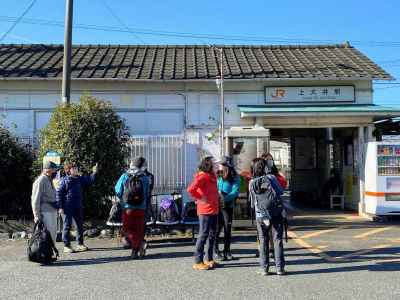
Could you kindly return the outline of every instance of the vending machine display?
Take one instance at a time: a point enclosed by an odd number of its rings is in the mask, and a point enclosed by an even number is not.
[[[391,175],[400,176],[400,145],[377,145],[378,170],[378,176],[386,176]]]

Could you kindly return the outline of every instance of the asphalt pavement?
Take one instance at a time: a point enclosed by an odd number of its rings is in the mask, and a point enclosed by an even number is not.
[[[42,266],[26,261],[26,241],[0,241],[0,299],[400,299],[400,226],[397,222],[379,223],[369,222],[350,214],[314,214],[303,214],[295,217],[291,222],[289,243],[285,244],[288,276],[280,277],[274,274],[275,268],[271,268],[272,275],[265,277],[256,274],[258,263],[256,256],[255,230],[251,230],[234,232],[233,254],[238,260],[226,262],[219,268],[211,271],[192,271],[193,253],[194,247],[190,239],[175,239],[155,238],[150,244],[146,259],[133,261],[129,259],[129,251],[122,249],[117,239],[88,239],[87,244],[91,250],[85,253],[63,254],[58,262],[51,266]],[[62,250],[62,244],[58,244],[58,248]]]

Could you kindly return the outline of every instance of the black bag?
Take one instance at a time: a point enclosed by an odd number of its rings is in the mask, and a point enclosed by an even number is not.
[[[59,255],[58,251],[55,246],[50,233],[45,226],[42,221],[38,221],[34,226],[34,228],[31,239],[28,242],[27,254],[30,261],[39,263],[44,264],[50,264],[57,260]]]
[[[127,204],[136,206],[141,205],[144,201],[144,190],[143,183],[141,177],[141,175],[130,175],[128,179],[126,181],[124,185],[123,199]]]
[[[196,204],[194,201],[190,201],[185,203],[184,206],[182,217],[183,222],[196,222],[199,220],[198,218]]]
[[[109,216],[106,224],[109,226],[120,226],[122,223],[122,207],[120,203],[121,202],[114,202],[110,210]]]

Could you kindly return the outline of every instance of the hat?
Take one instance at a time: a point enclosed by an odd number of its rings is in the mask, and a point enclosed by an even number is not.
[[[145,168],[147,167],[147,163],[145,158],[143,157],[139,157],[135,158],[132,162],[131,160],[130,166],[130,169],[139,168],[137,169]]]
[[[232,158],[228,156],[224,156],[221,160],[220,163],[221,165],[231,168],[233,168],[233,162]]]
[[[56,164],[55,163],[50,161],[47,161],[43,163],[43,167],[44,171],[46,169],[56,169],[58,168]]]

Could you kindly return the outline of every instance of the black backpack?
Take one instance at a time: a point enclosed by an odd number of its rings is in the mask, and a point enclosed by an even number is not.
[[[257,206],[262,214],[272,216],[270,217],[275,217],[279,216],[282,212],[283,207],[279,197],[271,184],[270,179],[266,176],[255,178],[251,188],[254,192],[257,200]]]
[[[197,213],[197,209],[195,201],[185,202],[182,217],[183,221],[186,222],[195,222],[199,221],[199,219]]]
[[[27,254],[30,261],[43,264],[50,264],[57,260],[59,255],[58,251],[55,246],[52,238],[50,233],[47,229],[42,221],[38,221],[34,226],[34,228],[31,239],[28,242]]]
[[[137,206],[142,204],[144,201],[144,190],[143,183],[141,177],[141,175],[130,175],[129,177],[124,184],[123,201],[128,204]]]

